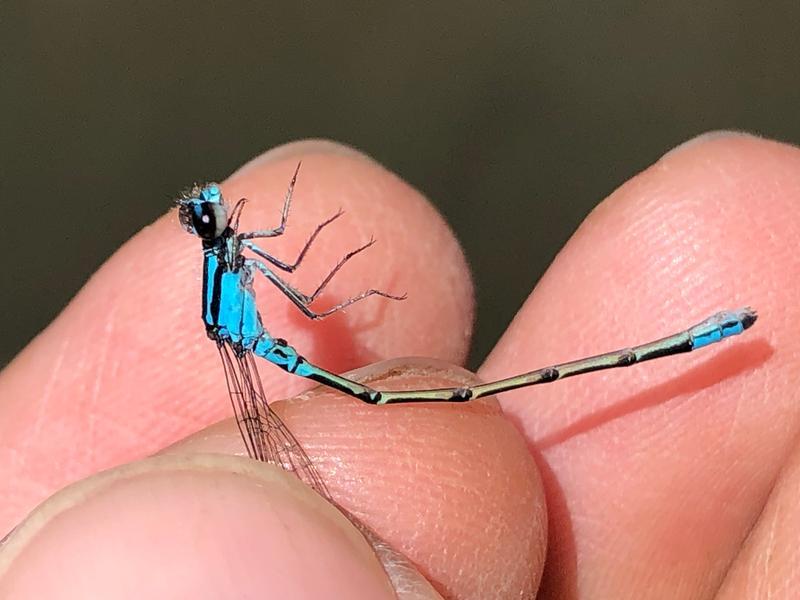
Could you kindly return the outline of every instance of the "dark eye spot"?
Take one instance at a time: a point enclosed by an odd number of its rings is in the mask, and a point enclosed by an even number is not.
[[[180,222],[187,231],[205,240],[213,240],[222,235],[227,226],[227,212],[225,206],[219,203],[202,201],[193,201],[180,206],[179,216]]]
[[[217,226],[214,205],[207,202],[202,202],[194,204],[192,215],[192,226],[196,234],[203,239],[211,240],[217,237]]]

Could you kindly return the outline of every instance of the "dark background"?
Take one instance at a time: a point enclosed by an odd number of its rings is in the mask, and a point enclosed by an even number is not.
[[[328,137],[350,143],[375,157],[427,194],[453,224],[474,270],[479,306],[472,365],[489,350],[539,275],[586,214],[610,191],[678,142],[711,128],[745,129],[789,141],[800,141],[800,2],[737,1],[652,3],[484,2],[325,3],[231,2],[218,9],[189,2],[62,3],[4,1],[0,18],[0,141],[3,268],[0,273],[0,365],[4,364],[59,312],[92,272],[126,239],[166,210],[173,193],[196,179],[222,178],[251,157],[276,144],[303,137]]]

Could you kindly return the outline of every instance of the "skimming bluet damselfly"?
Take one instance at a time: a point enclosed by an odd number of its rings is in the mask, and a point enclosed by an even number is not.
[[[285,196],[279,224],[276,228],[247,232],[239,232],[239,218],[246,201],[242,198],[229,210],[218,184],[196,185],[176,199],[180,222],[187,231],[201,238],[204,258],[203,271],[202,314],[208,336],[215,341],[223,363],[230,397],[247,451],[252,458],[275,464],[293,472],[323,495],[330,498],[323,481],[298,441],[268,405],[254,359],[258,356],[290,373],[313,380],[365,402],[376,405],[411,402],[462,402],[506,391],[600,370],[628,366],[645,361],[698,349],[744,331],[756,321],[756,313],[749,308],[720,312],[681,332],[641,345],[547,367],[493,382],[464,387],[408,391],[380,391],[329,371],[307,361],[286,340],[272,337],[263,326],[256,302],[252,282],[259,273],[273,284],[310,319],[321,319],[372,295],[398,300],[405,298],[370,289],[348,299],[323,312],[316,312],[309,307],[348,260],[371,245],[372,241],[345,255],[311,294],[304,294],[278,276],[276,270],[292,273],[299,266],[318,234],[341,215],[341,211],[317,226],[293,263],[283,262],[259,247],[253,240],[276,237],[284,234],[299,164]]]

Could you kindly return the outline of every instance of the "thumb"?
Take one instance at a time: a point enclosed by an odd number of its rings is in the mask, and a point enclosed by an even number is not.
[[[214,598],[277,597],[295,599],[328,597],[365,598],[439,598],[426,581],[389,549],[381,545],[379,553],[389,564],[390,578],[369,543],[341,513],[289,475],[275,468],[240,458],[218,455],[167,455],[134,463],[98,474],[68,487],[47,500],[18,527],[0,550],[0,597],[107,598],[152,598],[171,597]],[[393,583],[403,589],[402,594],[393,591]]]

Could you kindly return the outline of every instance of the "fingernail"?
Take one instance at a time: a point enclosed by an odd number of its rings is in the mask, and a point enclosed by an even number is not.
[[[475,374],[461,367],[440,360],[429,358],[407,357],[387,360],[360,368],[346,373],[347,377],[366,385],[371,385],[377,383],[415,384],[421,382],[426,389],[439,385],[465,386],[472,385],[480,381]]]
[[[0,597],[116,598],[122,596],[216,598],[266,594],[277,597],[304,598],[308,597],[395,598],[391,584],[368,542],[339,511],[292,477],[259,462],[218,455],[187,456],[161,456],[105,472],[64,489],[40,506],[12,535],[0,553]]]
[[[709,142],[720,139],[742,137],[760,138],[761,137],[744,131],[728,130],[716,130],[703,133],[687,140],[667,152],[661,157],[662,159],[680,154],[686,149]]]
[[[424,578],[408,558],[398,552],[368,529],[364,528],[361,532],[370,544],[397,592],[397,600],[434,600],[442,598],[428,580]]]

